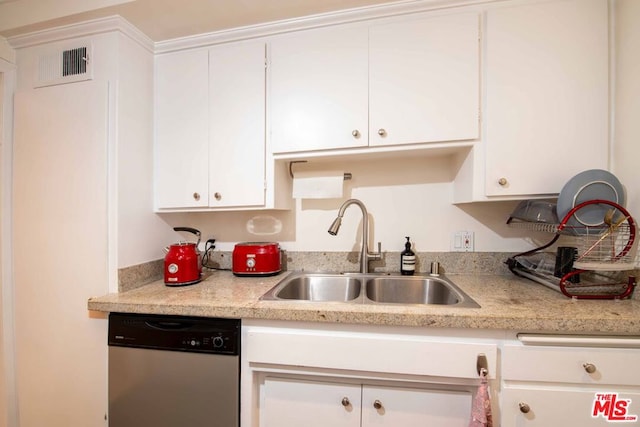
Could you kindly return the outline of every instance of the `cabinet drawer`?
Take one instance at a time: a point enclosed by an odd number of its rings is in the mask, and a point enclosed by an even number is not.
[[[490,378],[495,378],[497,353],[497,346],[493,343],[471,343],[451,341],[444,339],[415,336],[399,336],[382,334],[348,333],[325,331],[288,331],[284,332],[253,330],[248,332],[247,359],[250,363],[260,363],[361,371],[474,379],[478,378],[477,367],[478,355],[485,354]]]
[[[505,387],[502,393],[501,403],[502,419],[501,425],[507,427],[548,427],[552,426],[573,427],[602,426],[611,425],[612,422],[626,422],[635,425],[640,413],[640,391],[625,391],[585,389],[575,389],[556,387],[542,387],[533,389],[524,387]]]
[[[636,349],[580,347],[533,346],[529,347],[518,344],[504,346],[503,363],[503,378],[507,380],[530,381],[545,381],[587,384],[603,384],[636,385],[640,384],[640,372],[637,368],[637,362],[640,356],[640,350]]]

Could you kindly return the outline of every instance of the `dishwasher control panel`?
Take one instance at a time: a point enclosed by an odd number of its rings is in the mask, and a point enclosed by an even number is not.
[[[237,319],[230,319],[178,316],[153,315],[121,313],[110,313],[109,322],[108,345],[115,346],[146,348],[163,350],[182,351],[235,355],[239,355],[241,321]]]

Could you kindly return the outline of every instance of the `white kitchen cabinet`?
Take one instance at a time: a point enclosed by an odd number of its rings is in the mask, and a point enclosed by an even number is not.
[[[241,209],[275,207],[274,196],[269,198],[270,206],[265,195],[266,188],[274,194],[274,179],[266,171],[265,134],[265,46],[262,41],[221,45],[202,50],[184,51],[158,56],[156,60],[156,114],[155,119],[156,209],[160,211],[181,210]]]
[[[209,49],[209,195],[209,203],[210,207],[261,206],[265,204],[265,45],[261,42],[217,46]]]
[[[554,387],[538,386],[530,387],[506,386],[502,392],[501,404],[502,408],[502,421],[501,425],[517,427],[547,427],[551,426],[578,427],[606,426],[612,423],[625,423],[636,424],[640,413],[640,391],[624,391],[612,393],[611,386],[603,390],[566,388],[562,386]],[[596,401],[600,402],[596,408]]]
[[[386,328],[365,326],[300,324],[296,322],[268,322],[248,320],[243,322],[242,403],[241,423],[249,427],[267,427],[309,424],[320,426],[330,425],[367,427],[376,425],[409,427],[430,425],[445,426],[467,426],[469,422],[472,398],[480,382],[477,370],[478,359],[484,357],[492,383],[497,372],[497,347],[493,340],[464,338],[447,331],[440,335],[420,328]]]
[[[320,381],[308,381],[292,378],[267,377],[264,381],[261,392],[261,398],[260,427],[304,426],[309,427],[359,427],[361,415],[361,388],[360,384],[335,383]]]
[[[209,84],[208,52],[204,50],[194,50],[155,56],[155,90],[154,105],[155,139],[154,143],[155,159],[155,208],[174,208],[207,207],[209,202],[208,178],[209,146],[208,102]]]
[[[368,57],[367,53],[368,35],[366,27],[359,25],[327,28],[303,31],[274,39],[269,44],[268,78],[269,84],[268,102],[271,149],[272,153],[280,153],[368,146],[368,110],[367,91]]]
[[[483,140],[485,160],[484,190],[487,197],[501,197],[558,194],[566,181],[581,171],[594,168],[608,169],[609,131],[609,53],[608,6],[606,0],[558,0],[511,5],[489,9],[486,13],[485,51],[486,103],[484,118],[485,132]]]
[[[504,345],[502,371],[504,385],[501,398],[502,426],[543,426],[560,425],[569,427],[602,426],[614,422],[639,420],[640,412],[640,374],[634,365],[640,355],[638,348],[612,348],[580,346],[569,346],[574,338],[568,338],[566,347],[559,345],[524,345],[517,343]],[[595,338],[599,345],[606,345],[606,338]]]
[[[419,427],[434,425],[441,427],[468,427],[471,405],[471,395],[467,392],[444,390],[413,388],[405,386],[383,386],[355,383],[346,383],[273,377],[268,376],[264,381],[261,399],[261,427],[274,427],[299,425],[323,427],[327,426],[352,427],[388,426]]]
[[[370,120],[369,145],[373,146],[442,141],[471,140],[479,138],[480,100],[480,61],[479,48],[480,40],[479,17],[478,13],[462,13],[433,17],[406,18],[401,21],[385,24],[375,24],[370,27],[369,64],[369,108]]]
[[[429,142],[474,139],[479,135],[479,19],[477,12],[439,16],[420,16],[366,26],[362,24],[313,30],[274,39],[270,44],[269,89],[271,152],[283,153]]]
[[[376,386],[364,384],[362,390],[362,427],[381,426],[393,427],[397,426],[410,427],[422,427],[432,425],[442,427],[468,427],[471,411],[472,393],[464,391],[413,388],[406,386]]]

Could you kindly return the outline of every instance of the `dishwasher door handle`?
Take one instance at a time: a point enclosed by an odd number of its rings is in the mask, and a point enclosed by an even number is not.
[[[177,321],[145,321],[146,325],[154,329],[166,331],[186,330],[191,328],[193,326],[193,322],[189,322],[187,321],[183,322]]]

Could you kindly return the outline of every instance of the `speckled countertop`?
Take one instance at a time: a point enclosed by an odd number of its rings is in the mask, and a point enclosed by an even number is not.
[[[267,278],[236,277],[225,271],[216,271],[199,284],[183,287],[168,287],[160,280],[129,291],[105,295],[89,299],[88,308],[93,311],[191,315],[196,316],[280,320],[452,328],[503,329],[524,332],[544,332],[617,335],[640,335],[640,300],[604,301],[574,300],[534,282],[513,276],[495,275],[449,275],[448,277],[479,304],[482,308],[459,308],[443,306],[430,306],[325,302],[259,301],[260,297],[290,272]]]

